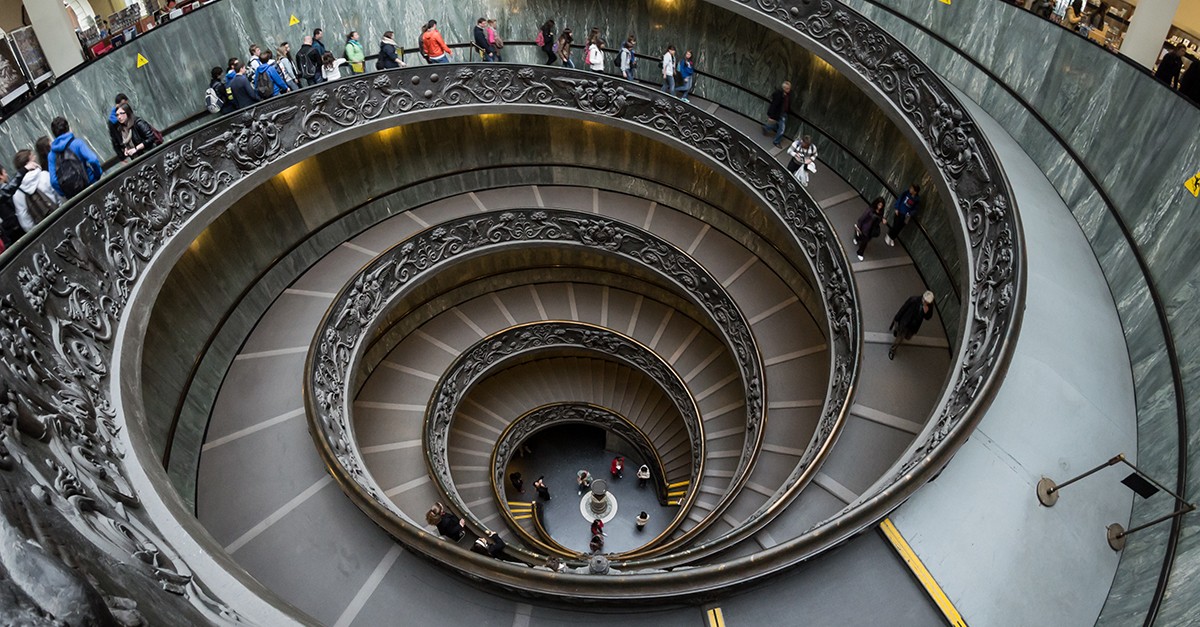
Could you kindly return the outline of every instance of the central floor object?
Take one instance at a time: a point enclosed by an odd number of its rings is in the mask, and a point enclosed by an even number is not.
[[[581,499],[580,508],[581,515],[589,522],[598,519],[606,523],[614,518],[618,509],[618,505],[615,495],[607,491],[607,481],[600,479],[593,482],[589,493]]]

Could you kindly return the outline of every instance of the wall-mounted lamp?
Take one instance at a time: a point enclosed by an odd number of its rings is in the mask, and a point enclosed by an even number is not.
[[[1043,506],[1052,507],[1057,503],[1060,491],[1065,487],[1110,466],[1122,463],[1134,470],[1120,482],[1143,498],[1149,498],[1161,490],[1175,498],[1177,509],[1170,513],[1128,530],[1118,523],[1113,523],[1107,526],[1107,539],[1110,547],[1116,551],[1122,550],[1129,535],[1195,510],[1197,505],[1185,501],[1182,497],[1163,486],[1126,460],[1124,454],[1119,454],[1104,463],[1060,484],[1047,477],[1042,477],[1036,487],[1037,498]]]

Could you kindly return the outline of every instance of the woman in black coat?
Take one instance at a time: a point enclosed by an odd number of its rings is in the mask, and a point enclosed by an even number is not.
[[[931,319],[933,311],[934,295],[932,291],[926,291],[923,295],[910,297],[899,309],[891,324],[891,329],[894,335],[894,339],[888,353],[889,359],[894,359],[897,348],[904,340],[908,340],[919,331],[923,321]]]
[[[436,525],[440,534],[454,541],[460,540],[463,536],[465,532],[465,521],[459,518],[450,512],[443,512],[440,517]]]
[[[857,246],[857,260],[863,261],[866,248],[870,240],[879,236],[881,232],[881,226],[887,224],[884,215],[885,203],[883,197],[877,197],[858,220],[855,225],[855,234],[854,241]]]
[[[118,107],[117,115],[122,151],[125,158],[131,159],[156,146],[159,142],[152,126],[143,119],[135,115],[130,104],[126,102]]]
[[[405,67],[406,65],[399,57],[393,31],[386,31],[383,36],[380,43],[380,50],[377,61],[376,67],[380,70],[384,70]]]
[[[540,32],[542,42],[541,49],[546,55],[546,60],[544,64],[553,65],[559,59],[555,49],[556,40],[555,35],[555,21],[549,18],[542,26]]]

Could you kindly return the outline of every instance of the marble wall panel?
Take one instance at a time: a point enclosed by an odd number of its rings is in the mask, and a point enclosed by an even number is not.
[[[1161,329],[1147,289],[1147,278],[1140,270],[1129,246],[1137,246],[1147,261],[1151,279],[1168,305],[1169,329],[1183,364],[1190,441],[1200,439],[1200,418],[1191,400],[1199,397],[1200,375],[1189,364],[1200,345],[1193,319],[1197,256],[1200,251],[1193,214],[1199,204],[1181,185],[1200,165],[1195,129],[1200,128],[1200,111],[1149,78],[1139,69],[1075,35],[1003,2],[946,5],[915,0],[866,0],[854,3],[916,50],[929,63],[991,112],[1033,157],[1068,202],[1097,253],[1121,315],[1135,369],[1139,412],[1139,459],[1172,486],[1177,455],[1175,398]],[[1140,621],[1153,590],[1165,545],[1165,528],[1131,540],[1099,624],[1122,625]],[[1200,574],[1200,533],[1195,522],[1188,521],[1159,623],[1176,625],[1200,600],[1195,575]],[[945,45],[933,45],[934,33],[988,69],[1032,106],[1083,160],[1134,235],[1128,242],[1085,173],[1015,98],[999,97],[995,88],[979,88],[979,69]],[[1190,495],[1200,486],[1200,455],[1190,446]],[[1161,509],[1161,505],[1136,503],[1134,520],[1145,520]],[[885,6],[912,19],[915,26],[880,8]]]

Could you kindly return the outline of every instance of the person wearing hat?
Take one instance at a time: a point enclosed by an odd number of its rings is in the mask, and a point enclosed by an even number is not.
[[[894,317],[891,326],[894,338],[888,353],[889,359],[894,359],[898,346],[905,340],[911,339],[919,330],[923,321],[931,319],[933,312],[934,295],[932,291],[927,291],[922,295],[908,298]]]

